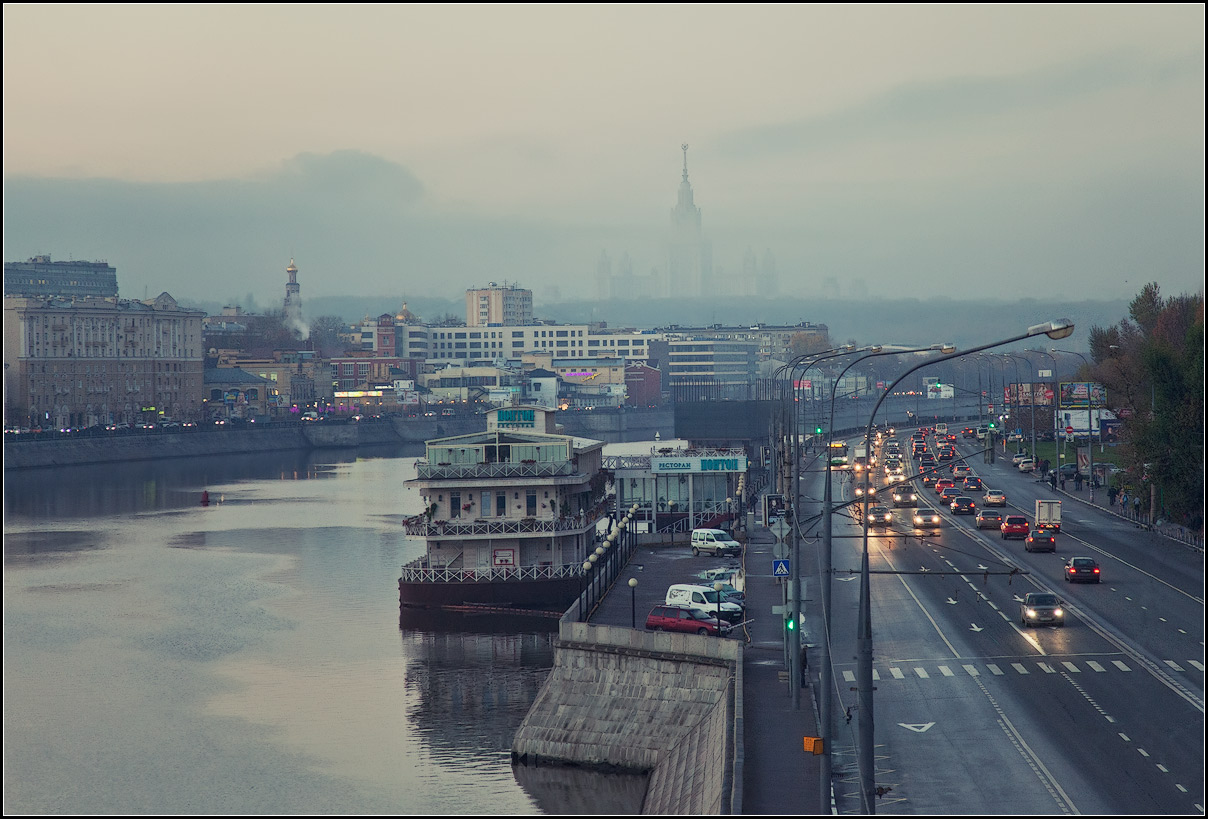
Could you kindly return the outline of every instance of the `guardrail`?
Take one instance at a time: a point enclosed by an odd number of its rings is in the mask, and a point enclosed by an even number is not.
[[[570,532],[584,529],[589,525],[586,516],[553,519],[529,518],[492,520],[488,519],[435,521],[409,519],[403,523],[406,535],[430,538],[447,537],[512,535],[521,534]]]
[[[440,583],[522,581],[564,579],[580,577],[583,573],[582,564],[568,564],[543,566],[470,568],[429,567],[426,556],[403,566],[400,579],[405,582],[423,582]]]
[[[576,476],[575,465],[570,461],[553,462],[516,463],[512,462],[463,464],[433,463],[422,461],[416,463],[417,478],[422,479],[467,479],[492,478],[567,477]]]

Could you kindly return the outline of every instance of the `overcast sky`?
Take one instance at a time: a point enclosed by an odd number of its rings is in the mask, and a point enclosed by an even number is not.
[[[1152,279],[1169,295],[1204,290],[1204,5],[957,6],[74,6],[4,5],[5,261],[47,252],[56,258],[106,259],[117,267],[123,297],[168,290],[179,297],[280,299],[289,258],[297,258],[304,297],[343,294],[452,295],[488,281],[514,281],[550,298],[591,296],[598,255],[629,253],[639,274],[659,266],[687,142],[690,177],[717,268],[737,276],[745,248],[774,255],[784,291],[806,295],[831,277],[849,292],[892,295],[1130,297]]]

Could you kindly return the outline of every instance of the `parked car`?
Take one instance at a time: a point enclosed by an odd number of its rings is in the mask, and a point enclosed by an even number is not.
[[[723,598],[719,601],[718,592],[710,586],[691,584],[675,584],[669,587],[664,601],[666,605],[676,605],[700,609],[710,614],[716,614],[720,608],[721,619],[734,623],[741,621],[744,616],[744,607],[734,602],[728,601]]]
[[[1064,579],[1068,582],[1092,582],[1097,583],[1101,582],[1101,573],[1099,564],[1093,558],[1085,557],[1073,557],[1068,560],[1065,566]]]
[[[691,551],[694,556],[704,553],[720,556],[729,555],[737,557],[741,555],[742,546],[723,530],[717,529],[693,529],[691,536]]]
[[[1032,626],[1042,623],[1050,623],[1056,626],[1064,626],[1064,613],[1061,602],[1055,594],[1032,592],[1025,595],[1020,607],[1021,611],[1021,624],[1025,627]]]
[[[977,514],[975,518],[975,524],[978,529],[988,528],[992,529],[1001,527],[1003,519],[1002,513],[995,510],[982,509]]]
[[[733,627],[724,621],[720,621],[703,610],[677,606],[654,606],[646,620],[645,629],[653,631],[672,631],[694,633],[704,635],[727,636]]]
[[[1077,464],[1071,463],[1067,463],[1059,466],[1057,470],[1059,478],[1063,477],[1068,480],[1072,480],[1079,470]]]
[[[1046,530],[1034,530],[1028,534],[1025,540],[1025,550],[1029,552],[1040,551],[1045,551],[1056,552],[1056,537],[1052,531]]]
[[[1030,533],[1028,519],[1021,515],[1008,515],[1001,525],[1000,530],[1002,539],[1016,538],[1026,539]]]

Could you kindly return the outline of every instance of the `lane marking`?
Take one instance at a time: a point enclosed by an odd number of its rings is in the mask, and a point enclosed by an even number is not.
[[[925,669],[920,667],[915,667],[914,670],[920,679],[928,679],[929,675]]]
[[[1087,665],[1093,670],[1097,672],[1105,672],[1106,670],[1102,665],[1097,662],[1093,661],[1087,661]]]
[[[1081,673],[1081,669],[1078,668],[1074,663],[1067,661],[1062,661],[1062,665],[1067,669],[1072,672],[1077,673]]]
[[[1046,663],[1038,662],[1037,665],[1047,674],[1052,674],[1057,671]]]
[[[1112,663],[1118,668],[1122,671],[1128,672],[1132,670],[1131,668],[1127,666],[1124,662],[1117,660],[1113,660]]]
[[[967,672],[971,677],[976,677],[980,676],[980,672],[978,670],[975,666],[966,664],[962,666]]]
[[[1176,671],[1184,671],[1184,669],[1177,663],[1172,660],[1164,660],[1165,664],[1171,668]]]
[[[938,667],[942,674],[947,677],[955,677],[954,673],[946,666],[942,665]]]
[[[1011,665],[1017,672],[1024,675],[1029,674],[1028,670],[1022,664],[1014,661]]]

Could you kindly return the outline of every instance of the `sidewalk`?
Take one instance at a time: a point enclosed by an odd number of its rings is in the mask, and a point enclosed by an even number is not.
[[[751,641],[745,647],[743,664],[744,744],[745,750],[742,809],[743,814],[784,815],[819,814],[819,757],[804,752],[804,736],[818,736],[814,687],[810,684],[801,689],[800,710],[793,711],[788,671],[785,670],[782,631],[784,624],[782,616],[772,614],[771,606],[780,604],[782,599],[781,581],[772,577],[772,547],[776,538],[765,526],[751,530],[745,563],[747,603]]]
[[[1094,503],[1090,501],[1089,487],[1085,484],[1081,490],[1074,489],[1072,483],[1067,480],[1064,490],[1059,484],[1055,492],[1089,506],[1093,505],[1097,509],[1134,524],[1138,528],[1191,547],[1199,551],[1204,552],[1204,540],[1202,534],[1194,532],[1180,525],[1161,521],[1156,525],[1152,525],[1146,520],[1147,516],[1143,512],[1141,520],[1130,513],[1126,514],[1117,506],[1108,506],[1107,501],[1109,496],[1105,487],[1096,487]],[[1049,483],[1045,480],[1038,479],[1038,482]],[[1144,507],[1148,511],[1148,503]]]

